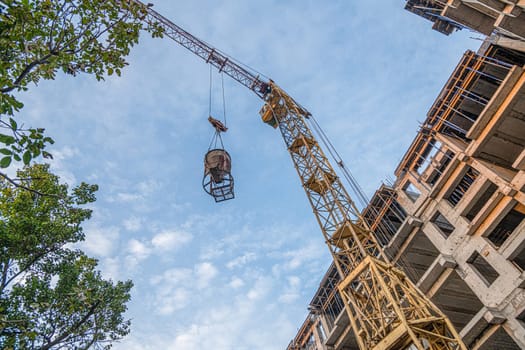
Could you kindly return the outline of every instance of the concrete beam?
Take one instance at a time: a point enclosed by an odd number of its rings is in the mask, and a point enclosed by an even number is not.
[[[442,15],[486,35],[490,35],[493,30],[494,19],[470,7],[463,4],[458,4],[457,7],[452,7],[448,6],[442,11]]]
[[[349,318],[345,310],[343,309],[334,322],[334,325],[329,334],[327,334],[327,338],[325,342],[327,346],[335,346],[338,342],[339,339],[344,332],[346,328],[350,328]]]
[[[417,284],[419,288],[423,293],[427,293],[433,286],[446,269],[441,263],[439,258],[434,260],[434,261],[421,278]]]
[[[506,321],[506,318],[504,314],[496,310],[488,309],[487,309],[483,315],[484,318],[488,323],[493,324],[501,324]]]
[[[501,36],[494,39],[494,44],[510,49],[518,51],[523,52],[525,53],[525,41],[521,40],[514,39],[506,37],[501,37]]]
[[[465,327],[461,330],[460,335],[464,342],[467,347],[470,347],[475,340],[480,337],[483,331],[488,327],[489,323],[485,318],[484,315],[487,311],[487,307],[483,307],[470,321]]]

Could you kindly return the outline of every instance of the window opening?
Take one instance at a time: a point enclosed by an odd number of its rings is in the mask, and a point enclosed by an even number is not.
[[[525,206],[521,204],[517,204],[500,222],[495,228],[487,237],[495,246],[499,248],[508,238],[512,234],[514,230],[518,227],[525,217]]]
[[[421,194],[420,190],[416,187],[410,182],[408,181],[403,188],[403,190],[412,202],[414,202],[419,198]]]
[[[432,218],[431,221],[439,230],[445,238],[448,238],[455,228],[439,211],[437,211]]]
[[[455,155],[455,153],[449,150],[445,151],[447,152],[444,152],[443,156],[440,161],[440,165],[435,169],[432,172],[429,176],[426,182],[432,186],[434,186],[437,181],[438,181],[442,174],[450,163],[452,159]]]
[[[489,185],[480,197],[476,200],[474,204],[469,211],[465,214],[465,218],[471,221],[473,220],[475,216],[479,213],[483,206],[487,203],[490,198],[496,191],[498,187],[498,186],[493,183],[489,181]]]
[[[319,321],[317,324],[318,332],[320,337],[323,343],[327,338],[326,333],[323,326],[321,322]]]
[[[477,252],[476,252],[466,261],[471,265],[473,269],[477,271],[487,285],[489,286],[499,277],[499,273]]]
[[[467,170],[460,181],[452,191],[447,198],[448,202],[454,206],[456,206],[473,183],[478,176],[479,172],[469,166]]]
[[[439,151],[441,144],[440,142],[435,140],[436,139],[431,139],[428,143],[424,150],[419,157],[420,158],[416,164],[416,169],[417,173],[421,175],[427,168],[431,163],[433,159]]]

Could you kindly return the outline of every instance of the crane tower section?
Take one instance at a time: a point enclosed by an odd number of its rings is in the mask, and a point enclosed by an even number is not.
[[[406,276],[404,272],[394,266],[381,255],[381,249],[371,231],[320,147],[307,123],[310,113],[271,80],[261,78],[255,73],[181,28],[138,0],[125,1],[140,6],[144,9],[144,21],[149,25],[159,26],[164,34],[251,90],[265,101],[260,113],[263,121],[279,129],[305,191],[341,279],[338,287],[358,345],[362,350],[369,349],[444,350],[467,349],[449,320]]]

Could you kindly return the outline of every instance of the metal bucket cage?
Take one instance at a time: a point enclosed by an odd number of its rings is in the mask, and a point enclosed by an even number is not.
[[[214,149],[207,152],[204,159],[204,175],[202,184],[204,190],[214,198],[216,202],[220,202],[234,198],[234,181],[231,172],[231,157],[224,149]]]

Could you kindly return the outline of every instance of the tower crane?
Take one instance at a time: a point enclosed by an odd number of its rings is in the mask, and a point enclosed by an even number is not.
[[[263,122],[279,129],[330,252],[340,277],[339,291],[357,343],[360,349],[453,350],[466,348],[450,320],[407,277],[404,272],[395,266],[382,254],[380,246],[322,150],[307,123],[311,114],[272,80],[263,78],[175,24],[139,0],[119,0],[120,4],[127,3],[141,7],[144,14],[143,20],[146,24],[156,26],[162,30],[163,35],[170,38],[222,72],[246,87],[264,101],[260,113]]]

